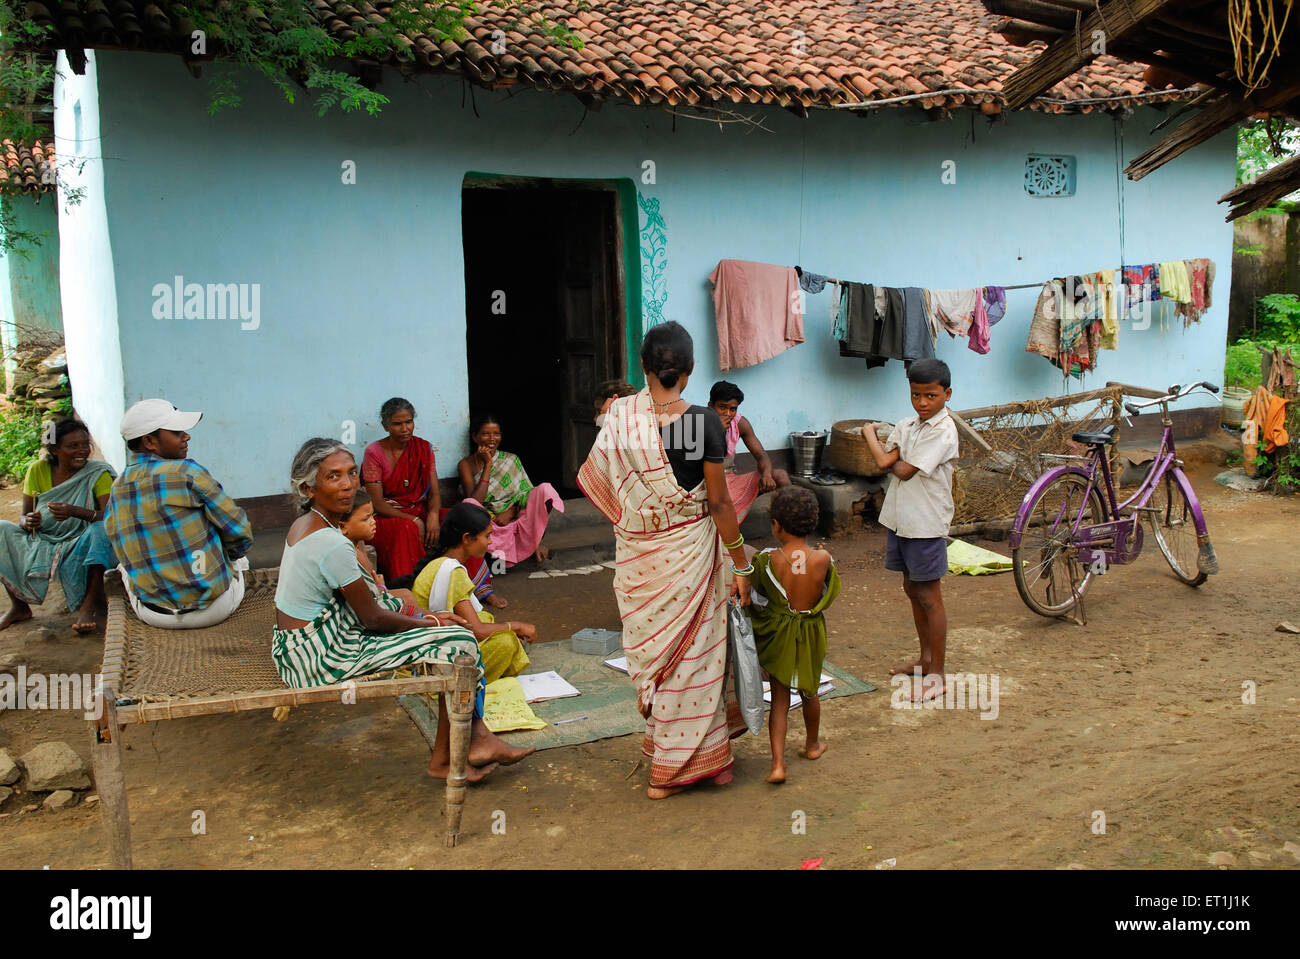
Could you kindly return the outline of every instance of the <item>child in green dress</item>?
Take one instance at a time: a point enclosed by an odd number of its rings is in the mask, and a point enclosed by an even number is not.
[[[824,753],[828,745],[819,738],[820,714],[818,691],[827,642],[824,613],[840,592],[840,581],[831,556],[826,550],[810,548],[805,538],[815,530],[819,516],[816,495],[800,486],[778,489],[770,508],[772,532],[780,545],[755,554],[752,560],[755,569],[751,577],[752,603],[748,608],[754,629],[759,661],[770,679],[771,699],[769,726],[772,760],[769,783],[784,783],[786,776],[784,753],[791,688],[800,690],[806,732],[806,745],[798,754],[814,761]]]

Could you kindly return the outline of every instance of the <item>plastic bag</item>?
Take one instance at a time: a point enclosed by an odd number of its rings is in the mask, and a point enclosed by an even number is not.
[[[734,685],[740,711],[750,733],[755,736],[761,734],[765,708],[762,685],[762,679],[752,624],[747,613],[733,602],[728,602],[728,643],[734,671]]]

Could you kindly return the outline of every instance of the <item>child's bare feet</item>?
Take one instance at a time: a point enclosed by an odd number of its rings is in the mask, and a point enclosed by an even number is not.
[[[509,604],[507,600],[494,592],[486,597],[486,602],[491,606],[498,609],[503,609],[507,608]]]
[[[923,664],[918,660],[913,662],[897,666],[890,669],[889,675],[909,674],[924,670]]]
[[[913,693],[911,698],[913,702],[920,702],[940,697],[946,692],[946,682],[944,674],[932,673],[923,676],[919,682],[913,682]]]
[[[466,765],[466,779],[468,784],[474,784],[482,781],[499,766],[495,762],[480,766]],[[450,771],[448,762],[436,763],[431,759],[427,772],[430,777],[447,780]]]
[[[770,773],[766,780],[770,784],[780,784],[786,782],[786,769],[783,762],[778,763],[774,762]]]
[[[540,563],[547,561],[550,557],[550,551],[548,547],[539,544],[535,552],[535,560]]]
[[[804,748],[798,751],[800,756],[810,760],[815,760],[821,757],[825,752],[828,747],[824,741],[818,741],[811,744],[807,744]]]

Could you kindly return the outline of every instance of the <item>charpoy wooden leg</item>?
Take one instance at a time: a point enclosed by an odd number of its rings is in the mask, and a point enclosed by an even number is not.
[[[466,790],[468,755],[471,737],[471,730],[477,687],[477,666],[475,660],[463,654],[456,658],[454,668],[454,688],[447,696],[450,730],[450,761],[446,785],[446,806],[447,828],[445,844],[448,849],[457,845]]]
[[[132,869],[132,856],[129,813],[122,764],[122,735],[117,720],[114,689],[110,688],[102,691],[99,698],[101,705],[99,718],[90,722],[92,765],[103,825],[108,843],[112,866],[116,869]]]

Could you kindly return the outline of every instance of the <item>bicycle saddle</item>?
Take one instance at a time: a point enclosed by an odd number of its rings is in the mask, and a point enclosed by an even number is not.
[[[1077,432],[1072,435],[1073,442],[1089,445],[1108,445],[1116,442],[1116,426],[1108,425],[1098,432]]]

